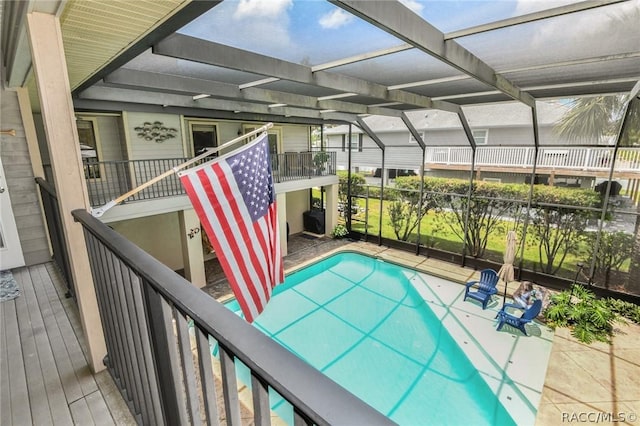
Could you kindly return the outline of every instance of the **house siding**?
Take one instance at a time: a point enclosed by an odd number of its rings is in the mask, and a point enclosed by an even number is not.
[[[414,169],[420,169],[422,161],[422,151],[416,142],[410,144],[408,131],[406,134],[382,134],[378,135],[385,145],[385,168]],[[351,153],[351,163],[353,167],[370,167],[375,168],[380,167],[382,160],[382,150],[374,143],[372,139],[365,135],[363,138],[362,151],[358,151],[355,146]],[[348,163],[348,150],[342,151],[342,139],[341,135],[332,135],[328,137],[327,150],[336,152],[338,166],[346,167]]]
[[[286,194],[286,211],[287,221],[289,225],[289,230],[290,234],[294,234],[302,232],[304,230],[303,221],[303,212],[304,212],[310,209],[309,204],[309,190],[301,190],[299,191],[290,192]]]
[[[101,152],[102,156],[99,160],[103,161],[122,160],[126,158],[126,150],[123,149],[123,142],[124,138],[121,134],[120,117],[110,116],[96,116],[97,120],[99,136],[101,140]]]
[[[156,215],[116,222],[111,222],[109,225],[116,231],[128,239],[167,266],[173,270],[178,270],[184,268],[181,243],[180,228],[178,217],[178,212],[172,212],[170,213]]]
[[[27,266],[43,263],[51,260],[51,256],[36,185],[23,124],[16,92],[2,89],[1,94],[1,120],[3,129],[16,129],[16,137],[2,136],[2,146],[0,150],[5,176],[6,184],[11,196],[11,203],[25,262]]]
[[[181,129],[180,116],[169,114],[156,114],[133,112],[127,113],[127,121],[128,125],[126,131],[128,133],[130,142],[130,160],[136,160],[170,158],[177,158],[184,157],[183,144],[183,138]],[[142,126],[146,122],[154,123],[155,121],[161,122],[162,126],[176,129],[175,137],[159,143],[152,140],[150,141],[138,136],[138,132],[134,128]]]
[[[286,152],[304,152],[309,151],[309,126],[282,126],[283,150]]]
[[[422,151],[416,142],[410,142],[408,129],[389,132],[380,131],[377,135],[385,146],[385,169],[420,169],[422,162]],[[529,127],[484,127],[479,126],[478,129],[488,129],[487,145],[478,145],[483,148],[488,148],[500,146],[534,146],[533,129]],[[451,128],[432,130],[419,130],[424,136],[424,141],[427,147],[470,147],[467,137],[461,128]],[[377,168],[381,166],[382,160],[381,150],[368,136],[364,134],[362,147],[362,151],[353,150],[351,160],[352,167],[358,167]],[[348,165],[348,150],[342,150],[342,134],[328,134],[326,138],[327,150],[336,152],[338,166],[343,169]],[[557,145],[561,142],[550,125],[544,125],[539,128],[539,141],[541,145]]]

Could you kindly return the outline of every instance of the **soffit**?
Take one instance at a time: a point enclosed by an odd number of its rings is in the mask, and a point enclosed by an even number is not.
[[[143,36],[160,25],[169,17],[181,9],[190,0],[113,0],[105,1],[69,0],[60,18],[63,40],[69,75],[69,80],[72,90],[131,46]]]
[[[60,16],[60,22],[70,86],[73,90],[134,45],[147,34],[153,31],[186,6],[192,0],[112,0],[106,1],[84,0],[67,0]],[[26,82],[34,111],[39,111],[39,101],[35,87],[35,80],[31,72]]]

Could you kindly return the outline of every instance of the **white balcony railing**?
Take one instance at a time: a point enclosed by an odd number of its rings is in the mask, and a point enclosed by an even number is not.
[[[609,170],[614,153],[614,148],[588,148],[558,147],[550,148],[539,148],[537,167],[543,168],[604,171]],[[476,157],[476,166],[493,166],[529,168],[533,166],[535,151],[533,147],[478,147]],[[426,163],[449,165],[471,165],[472,151],[470,147],[429,147],[426,151]],[[640,172],[640,148],[620,148],[614,171],[621,172]]]

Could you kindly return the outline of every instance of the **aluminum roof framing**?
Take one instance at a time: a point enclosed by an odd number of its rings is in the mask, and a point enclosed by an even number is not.
[[[458,106],[447,102],[434,101],[428,97],[400,90],[389,91],[386,86],[344,75],[325,71],[313,71],[311,67],[290,62],[209,41],[204,40],[179,34],[175,34],[153,46],[153,52],[156,54],[252,73],[315,86],[331,88],[339,91],[358,94],[387,101],[410,105],[415,108],[433,108],[453,112],[457,110]]]
[[[512,98],[530,106],[535,105],[535,99],[502,76],[498,74],[489,66],[453,40],[445,40],[444,33],[425,21],[399,2],[393,1],[382,1],[372,2],[349,0],[328,0],[332,3],[423,51],[431,55],[470,76],[496,89]]]
[[[303,95],[254,87],[249,87],[242,89],[237,85],[201,79],[127,69],[119,69],[103,79],[105,83],[119,87],[124,87],[143,90],[163,91],[196,95],[207,94],[201,98],[206,97],[224,99],[233,99],[241,101],[271,104],[284,104],[288,106],[321,110],[334,110],[351,114],[371,114],[395,116],[400,116],[401,111],[387,108],[371,106]]]

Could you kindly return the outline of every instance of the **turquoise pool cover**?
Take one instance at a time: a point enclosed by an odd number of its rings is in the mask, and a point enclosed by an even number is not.
[[[287,276],[285,283],[275,288],[273,296],[267,307],[254,323],[257,328],[400,425],[444,424],[449,425],[513,425],[514,421],[427,304],[408,281],[418,273],[412,270],[356,253],[340,253]],[[292,413],[289,405],[274,393],[270,396],[273,410],[291,425]],[[239,367],[238,372],[239,379],[250,386],[249,371]],[[239,313],[238,305],[234,300],[226,306]]]

